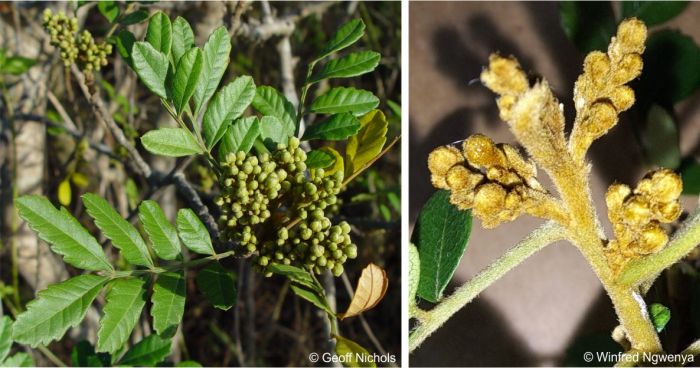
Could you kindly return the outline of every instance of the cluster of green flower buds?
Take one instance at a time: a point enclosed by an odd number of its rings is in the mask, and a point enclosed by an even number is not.
[[[323,169],[306,170],[306,153],[299,146],[299,138],[291,137],[286,145],[280,143],[272,154],[263,153],[257,156],[241,152],[230,154],[222,165],[222,195],[215,200],[221,211],[220,221],[223,240],[239,241],[248,253],[255,253],[256,264],[264,274],[271,263],[300,266],[317,273],[330,269],[337,277],[343,272],[343,264],[346,260],[357,256],[357,248],[350,239],[350,226],[346,221],[334,226],[327,214],[329,208],[338,202],[337,196],[341,188],[343,176],[342,171],[328,176]]]
[[[90,75],[94,71],[98,71],[108,63],[107,57],[112,51],[112,45],[105,42],[96,43],[89,31],[85,30],[81,33],[78,33],[78,26],[77,19],[73,17],[69,17],[62,11],[55,14],[50,9],[46,9],[43,14],[43,25],[49,34],[51,39],[51,44],[60,49],[60,55],[66,67],[76,62],[79,67]]]

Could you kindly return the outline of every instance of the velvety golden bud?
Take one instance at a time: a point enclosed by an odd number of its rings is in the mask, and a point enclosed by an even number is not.
[[[505,154],[499,150],[497,148],[492,140],[486,136],[479,134],[474,134],[465,140],[463,144],[463,149],[464,155],[469,163],[474,166],[481,168],[493,166],[497,166],[506,167],[507,165]]]
[[[583,67],[584,72],[591,81],[595,82],[602,79],[609,72],[610,68],[610,61],[608,57],[605,53],[598,51],[593,51],[586,56]]]
[[[506,191],[500,185],[493,183],[488,183],[479,186],[476,191],[474,202],[474,215],[481,219],[484,223],[484,227],[489,228],[495,227],[499,222],[497,219],[498,214],[503,210],[505,205]]]
[[[641,54],[644,50],[644,44],[647,37],[647,29],[644,23],[634,17],[623,21],[618,27],[616,38],[616,42],[620,52],[624,54],[635,53]]]
[[[529,84],[525,75],[516,59],[511,57],[507,58],[492,54],[489,59],[489,67],[481,73],[481,81],[492,91],[500,95],[517,95],[522,93],[529,88]]]
[[[606,202],[608,209],[612,211],[617,210],[621,207],[624,201],[631,193],[631,189],[627,185],[621,184],[612,184],[606,193]]]
[[[505,95],[497,99],[497,104],[499,111],[499,116],[502,120],[507,121],[511,119],[511,111],[517,100],[517,97],[514,95]]]
[[[448,187],[452,190],[462,190],[473,191],[478,184],[482,181],[484,177],[482,174],[474,172],[463,166],[459,165],[455,165],[446,173],[445,179]]]
[[[678,201],[672,201],[665,203],[661,204],[654,209],[654,215],[657,220],[661,222],[668,223],[675,221],[681,215],[682,209]]]
[[[651,175],[651,184],[652,182],[651,190],[655,200],[659,202],[668,202],[678,200],[683,188],[680,176],[671,170],[667,169],[661,169],[653,172]]]
[[[634,92],[630,87],[626,86],[622,86],[615,88],[610,96],[610,99],[615,107],[619,112],[624,111],[630,108],[634,104],[635,100],[635,96]]]
[[[532,178],[537,176],[537,170],[535,165],[533,162],[524,160],[517,148],[507,144],[503,144],[498,146],[504,153],[507,159],[510,168],[516,171],[518,175],[525,179]]]
[[[643,64],[642,58],[639,54],[633,53],[624,55],[618,64],[615,72],[612,77],[612,83],[617,85],[621,85],[626,83],[639,76],[642,70]]]
[[[660,226],[656,223],[651,223],[642,230],[635,250],[641,254],[650,254],[655,253],[662,249],[666,244],[668,240],[668,236]]]
[[[433,186],[440,189],[447,189],[449,188],[445,180],[446,173],[455,165],[464,161],[464,158],[458,149],[450,146],[441,146],[431,152],[428,158],[428,167],[431,174],[431,178]]]
[[[624,204],[623,211],[623,218],[626,223],[639,226],[648,222],[651,220],[651,210],[647,201],[637,196],[634,196]]]
[[[588,118],[584,122],[586,131],[596,138],[600,137],[616,124],[618,119],[616,108],[608,102],[600,101],[595,103],[591,106]]]

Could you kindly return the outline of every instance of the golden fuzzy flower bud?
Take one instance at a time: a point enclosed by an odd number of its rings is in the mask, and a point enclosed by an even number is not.
[[[494,54],[489,57],[489,67],[480,74],[481,81],[491,90],[500,95],[518,95],[524,92],[528,89],[529,85],[528,81],[517,60],[512,57],[504,57]]]
[[[475,194],[473,212],[474,210],[474,215],[481,219],[485,228],[492,228],[497,226],[500,222],[498,218],[500,213],[505,206],[506,192],[500,185],[493,183],[486,183],[478,187]]]
[[[459,150],[450,146],[441,146],[432,151],[429,155],[428,160],[428,167],[431,174],[431,180],[434,187],[441,189],[447,189],[449,188],[445,180],[445,176],[450,169],[455,165],[464,161],[464,158]]]
[[[463,150],[464,156],[470,164],[478,168],[484,168],[492,166],[506,166],[506,158],[504,153],[498,150],[494,142],[488,137],[481,134],[474,134],[466,139],[463,143]]]

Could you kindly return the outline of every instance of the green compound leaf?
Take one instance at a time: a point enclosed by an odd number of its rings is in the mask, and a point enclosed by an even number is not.
[[[177,16],[172,25],[173,32],[172,45],[172,49],[171,51],[173,59],[175,65],[177,65],[181,57],[195,46],[194,35],[190,25],[183,17]]]
[[[180,238],[187,248],[192,251],[199,254],[211,255],[215,254],[210,236],[205,226],[197,216],[193,210],[188,208],[183,208],[178,211],[177,218],[177,227]]]
[[[668,21],[680,14],[688,6],[688,1],[621,1],[621,19],[635,17],[641,20],[649,27]]]
[[[332,335],[336,340],[335,352],[337,356],[347,357],[348,359],[342,363],[346,367],[377,367],[376,363],[373,361],[372,356],[367,350],[355,342],[337,335]]]
[[[365,90],[357,89],[349,87],[336,87],[315,99],[310,106],[310,111],[314,113],[327,114],[351,113],[357,116],[365,114],[377,107],[379,103],[379,99],[370,92]]]
[[[27,310],[19,315],[13,326],[13,339],[17,342],[33,346],[44,345],[63,336],[68,328],[77,326],[84,317],[89,307],[103,286],[110,279],[100,276],[87,274],[77,276],[60,283],[51,285],[46,289],[38,293],[37,298],[27,305]]]
[[[106,200],[95,194],[91,193],[87,193],[82,196],[83,203],[86,207],[88,213],[94,220],[97,226],[112,243],[115,247],[119,249],[123,257],[131,264],[147,267],[154,267],[149,252],[148,247],[135,227],[121,217],[111,206]]]
[[[670,309],[663,305],[658,303],[654,303],[649,306],[649,314],[657,333],[661,332],[669,321],[671,317],[671,313]]]
[[[388,129],[388,122],[384,114],[379,110],[373,110],[360,119],[361,128],[357,134],[352,136],[348,141],[346,148],[345,173],[345,178],[358,171],[373,159],[380,153],[386,142],[386,136]]]
[[[145,366],[156,366],[156,364],[162,361],[171,354],[172,346],[172,339],[164,339],[154,334],[145,338],[128,350],[120,360],[114,365],[127,366]]]
[[[45,197],[37,196],[26,196],[18,198],[17,203],[20,217],[26,221],[33,230],[37,232],[40,238],[50,244],[53,252],[63,256],[64,261],[78,268],[93,271],[113,271],[113,267],[107,259],[100,245],[94,237],[63,207],[59,212]]]
[[[98,1],[98,9],[101,14],[111,23],[113,23],[115,19],[119,16],[120,10],[118,4],[114,1]]]
[[[167,100],[167,94],[165,86],[165,82],[168,72],[169,64],[166,55],[153,48],[151,44],[144,42],[134,42],[131,56],[134,68],[142,81],[150,91],[162,98]]]
[[[594,50],[598,50],[605,51],[610,41],[610,37],[614,35],[616,30],[616,24],[612,7],[610,2],[594,2],[572,1],[565,1],[560,3],[560,16],[562,28],[567,36],[582,53],[587,53]]]
[[[264,115],[273,116],[283,123],[286,131],[296,132],[296,112],[293,104],[290,102],[274,88],[269,86],[259,86],[256,90],[256,94],[252,104],[255,109]]]
[[[153,318],[153,326],[155,331],[162,337],[172,337],[175,333],[183,317],[186,298],[186,281],[184,269],[177,273],[173,272],[168,272],[159,274],[156,282],[153,287],[151,315]]]
[[[18,352],[0,364],[0,366],[11,367],[31,367],[35,366],[34,362],[31,357],[31,356],[24,352]]]
[[[219,148],[219,158],[223,161],[228,153],[244,152],[248,153],[260,134],[260,124],[256,116],[252,116],[238,119],[232,124],[228,128],[221,141]]]
[[[111,366],[111,355],[104,353],[96,353],[93,346],[87,341],[83,340],[74,345],[71,354],[71,365],[74,367],[107,367]]]
[[[358,76],[373,71],[379,63],[381,56],[379,53],[372,51],[364,51],[360,52],[352,53],[344,57],[328,61],[314,77],[309,82],[315,83],[325,79],[334,78],[345,78]]]
[[[200,79],[202,68],[202,51],[198,48],[192,48],[181,57],[177,65],[175,74],[172,83],[172,98],[177,112],[182,113],[186,108],[190,99],[191,98]]]
[[[409,305],[414,305],[418,288],[420,277],[420,261],[419,252],[416,246],[412,242],[409,245],[409,281],[408,285],[409,289],[408,297]]]
[[[325,297],[321,296],[318,292],[299,287],[293,284],[290,285],[293,292],[298,296],[310,302],[319,308],[331,314],[335,314],[327,304]]]
[[[169,223],[164,213],[158,203],[152,200],[145,200],[139,207],[139,217],[151,241],[153,249],[159,258],[166,260],[174,260],[181,254],[180,241],[175,227]]]
[[[13,320],[8,316],[3,316],[0,320],[0,363],[3,362],[8,355],[12,344],[12,328]]]
[[[228,271],[217,262],[214,262],[200,271],[196,278],[197,286],[213,306],[222,310],[229,310],[235,304],[237,293],[235,283],[235,276],[232,272]]]
[[[365,25],[361,19],[353,19],[339,28],[326,44],[316,61],[320,60],[333,53],[341,50],[351,45],[360,39],[364,35]]]
[[[196,140],[190,132],[180,128],[159,128],[161,129],[151,130],[141,137],[141,141],[145,148],[152,153],[166,156],[177,157],[188,156],[203,153]]]
[[[655,104],[649,109],[644,127],[640,132],[641,143],[646,157],[651,164],[655,166],[670,168],[675,170],[680,166],[681,160],[681,156],[679,142],[679,137],[677,125],[672,115],[664,108]]]
[[[417,293],[419,297],[432,302],[438,302],[442,297],[442,293],[452,277],[464,253],[468,242],[472,224],[471,212],[459,210],[449,202],[450,192],[443,190],[439,190],[429,199],[421,210],[417,223],[412,235],[412,242],[417,246],[420,257],[420,275]]]
[[[360,129],[360,121],[350,113],[334,114],[326,121],[309,126],[304,133],[302,140],[322,139],[323,140],[343,140],[357,133]]]
[[[294,135],[294,131],[293,127],[284,125],[280,120],[273,116],[263,116],[260,120],[260,136],[264,143],[272,147],[275,147],[277,143],[285,143],[288,141],[288,137]]]
[[[97,337],[97,351],[115,354],[127,341],[138,321],[146,301],[146,284],[144,280],[139,278],[131,278],[129,279],[115,279],[109,283],[110,289],[106,296],[106,304],[103,311],[105,313],[100,321],[100,326]]]
[[[240,117],[252,102],[256,92],[256,88],[252,77],[248,76],[241,76],[225,86],[216,93],[207,108],[202,121],[203,127],[203,131],[207,147],[211,148],[216,145],[226,132],[229,126],[228,122],[232,121]]]
[[[153,48],[166,56],[170,54],[172,39],[172,25],[168,16],[159,10],[150,19],[146,34],[146,41],[153,46]]]
[[[680,172],[683,182],[683,194],[693,194],[695,195],[700,194],[700,163],[692,157],[687,157],[681,164],[680,168]]]
[[[335,161],[335,156],[331,153],[320,149],[318,150],[312,150],[307,153],[307,157],[305,163],[309,169],[315,169],[322,168],[324,169],[332,165]]]
[[[199,112],[201,107],[210,99],[216,90],[229,64],[229,56],[231,49],[231,40],[227,30],[223,26],[216,29],[209,37],[203,48],[204,60],[203,69],[202,73],[203,77],[201,83],[198,85],[194,95],[195,107],[195,111]]]

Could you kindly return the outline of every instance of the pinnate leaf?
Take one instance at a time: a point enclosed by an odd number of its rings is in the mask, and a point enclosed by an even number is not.
[[[181,128],[159,128],[161,129],[152,130],[148,132],[141,137],[141,141],[145,148],[152,153],[166,156],[177,157],[187,156],[202,153],[201,149],[193,135],[188,131]]]
[[[200,111],[200,109],[212,96],[216,90],[229,64],[229,56],[231,49],[231,40],[227,30],[223,26],[216,29],[209,37],[203,48],[204,61],[202,73],[203,76],[202,81],[197,87],[194,97],[195,105],[195,111]]]
[[[209,148],[213,147],[224,135],[228,127],[227,123],[241,116],[246,109],[252,102],[256,92],[256,88],[252,77],[248,76],[240,76],[217,92],[209,104],[203,118],[203,131],[206,142]]]
[[[186,208],[178,210],[177,219],[177,227],[180,238],[187,248],[192,251],[199,254],[211,255],[215,254],[212,244],[211,238],[205,226],[197,216],[192,209]]]
[[[77,326],[84,317],[89,307],[108,279],[108,277],[86,274],[77,276],[60,283],[51,285],[46,289],[38,293],[37,298],[27,305],[27,310],[19,315],[13,326],[13,339],[18,342],[33,346],[44,345],[63,336],[68,328]]]
[[[196,88],[200,79],[200,74],[202,70],[202,51],[198,48],[192,48],[183,55],[179,60],[173,80],[172,91],[172,98],[177,112],[182,113],[185,109]]]
[[[127,351],[124,355],[115,365],[128,366],[156,366],[156,364],[164,360],[172,351],[172,339],[164,339],[154,334],[146,337]]]
[[[88,213],[94,220],[96,225],[111,242],[115,247],[119,249],[123,257],[131,264],[147,267],[154,267],[146,244],[139,233],[134,226],[120,216],[111,206],[106,200],[95,194],[91,193],[87,193],[82,196],[83,202],[86,207]]]
[[[183,317],[186,298],[186,280],[184,270],[177,272],[167,272],[159,274],[156,282],[153,287],[151,315],[153,318],[153,326],[155,331],[162,337],[172,337],[176,331]]]
[[[345,312],[338,315],[341,320],[346,318],[355,316],[375,307],[383,298],[388,288],[388,279],[385,270],[375,264],[371,263],[363,269],[363,270],[356,286],[354,295],[349,306]]]
[[[222,310],[229,310],[235,304],[236,296],[235,278],[233,273],[228,271],[217,262],[214,262],[200,271],[196,278],[197,286],[213,306]]]
[[[319,60],[333,53],[341,50],[351,45],[361,38],[364,35],[365,25],[361,19],[353,19],[340,27],[333,36],[329,39],[317,60]]]
[[[154,49],[166,56],[170,54],[172,42],[172,25],[168,16],[159,10],[150,19],[146,34],[146,41],[153,46]]]
[[[37,196],[26,196],[18,198],[17,203],[20,217],[26,221],[33,230],[37,232],[40,238],[50,244],[53,252],[63,256],[65,261],[77,268],[95,271],[112,271],[113,268],[107,259],[99,243],[78,221],[63,208],[59,212],[45,197]]]
[[[312,83],[318,82],[325,79],[334,78],[345,78],[358,76],[373,71],[379,63],[381,56],[379,53],[372,51],[364,51],[349,54],[341,58],[328,61],[321,69],[311,80]]]
[[[228,128],[221,141],[219,148],[219,155],[221,160],[224,160],[227,154],[230,153],[243,152],[248,153],[256,140],[260,134],[260,124],[257,117],[253,116],[238,119],[232,124]]]
[[[184,18],[178,16],[172,23],[173,34],[172,43],[172,50],[171,50],[174,63],[177,65],[180,59],[184,54],[195,46],[194,35],[190,25]]]
[[[304,133],[302,140],[320,139],[327,140],[343,140],[357,133],[360,128],[360,121],[350,113],[334,114],[326,121],[309,126]]]
[[[137,42],[133,44],[131,56],[134,68],[142,81],[150,91],[162,98],[167,100],[167,94],[165,84],[169,66],[167,56],[157,50],[150,44],[146,42]]]
[[[468,242],[472,224],[471,211],[461,211],[449,202],[450,193],[440,189],[428,200],[421,210],[417,223],[412,235],[412,240],[417,246],[420,257],[420,276],[417,293],[421,298],[433,302],[439,301],[445,288],[452,277],[462,257]]]
[[[170,224],[160,206],[154,200],[145,200],[139,206],[139,217],[151,241],[153,249],[160,258],[166,260],[172,260],[181,254],[180,243],[177,232],[174,226]]]
[[[310,111],[314,113],[327,114],[351,113],[357,116],[365,114],[377,107],[379,103],[379,99],[370,92],[365,90],[356,89],[351,87],[336,87],[315,99],[310,106]]]
[[[380,153],[386,142],[386,136],[388,129],[388,122],[384,114],[379,110],[374,110],[363,116],[360,120],[361,127],[358,133],[350,138],[346,147],[346,161],[345,176],[347,177],[361,169],[366,164],[376,157]]]
[[[144,280],[139,278],[130,278],[128,279],[116,279],[111,281],[109,285],[110,289],[106,296],[106,303],[104,309],[104,314],[100,322],[100,326],[97,337],[97,351],[102,352],[107,352],[113,354],[119,350],[127,341],[138,321],[146,301],[146,284]]]
[[[259,86],[256,90],[256,94],[252,104],[255,109],[264,115],[272,116],[278,119],[285,127],[286,131],[291,131],[296,132],[296,112],[293,104],[290,102],[274,88],[269,86]]]

